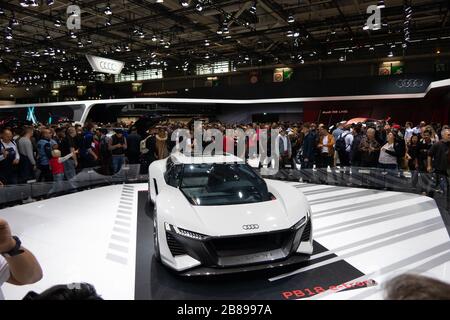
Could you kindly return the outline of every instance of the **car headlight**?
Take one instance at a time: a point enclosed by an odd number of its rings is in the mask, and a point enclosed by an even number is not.
[[[186,237],[192,239],[199,240],[203,240],[207,238],[207,236],[199,233],[187,230],[165,223],[165,227],[167,231],[173,231],[177,234],[181,236]]]
[[[307,216],[304,217],[293,226],[292,229],[297,230],[301,228],[306,222],[307,220]]]

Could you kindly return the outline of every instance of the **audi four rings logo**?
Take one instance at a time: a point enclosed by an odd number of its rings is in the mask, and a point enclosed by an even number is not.
[[[249,225],[244,225],[241,227],[245,230],[254,230],[259,229],[259,225],[257,224],[247,224]]]
[[[116,71],[116,64],[111,62],[105,61],[100,61],[99,64],[102,69],[110,71]]]
[[[417,88],[422,87],[424,86],[424,82],[422,80],[418,79],[401,79],[396,82],[396,86],[400,88]]]

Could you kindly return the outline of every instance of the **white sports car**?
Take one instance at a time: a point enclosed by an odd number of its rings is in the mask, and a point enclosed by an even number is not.
[[[313,251],[312,226],[310,206],[301,191],[285,182],[263,179],[248,165],[243,160],[232,155],[198,156],[188,156],[175,152],[166,159],[155,161],[149,166],[149,200],[153,203],[154,243],[155,258],[183,275],[218,274],[253,270],[284,265],[306,260]]]

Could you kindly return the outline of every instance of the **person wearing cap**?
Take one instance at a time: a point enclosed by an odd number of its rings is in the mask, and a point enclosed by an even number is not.
[[[119,172],[125,160],[125,152],[127,149],[127,142],[123,134],[122,129],[116,129],[114,135],[109,139],[108,144],[108,148],[111,152],[112,158],[112,164],[113,174]]]

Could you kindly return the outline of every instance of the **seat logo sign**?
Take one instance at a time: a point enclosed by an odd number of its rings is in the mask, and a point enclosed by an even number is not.
[[[254,230],[259,229],[259,225],[257,224],[246,224],[248,225],[244,225],[241,227],[245,230]]]
[[[120,74],[123,68],[125,63],[120,61],[90,55],[86,55],[86,57],[91,66],[94,71],[103,73],[112,74]]]
[[[396,82],[396,86],[399,88],[419,88],[424,86],[424,82],[422,80],[418,79],[401,79]]]

